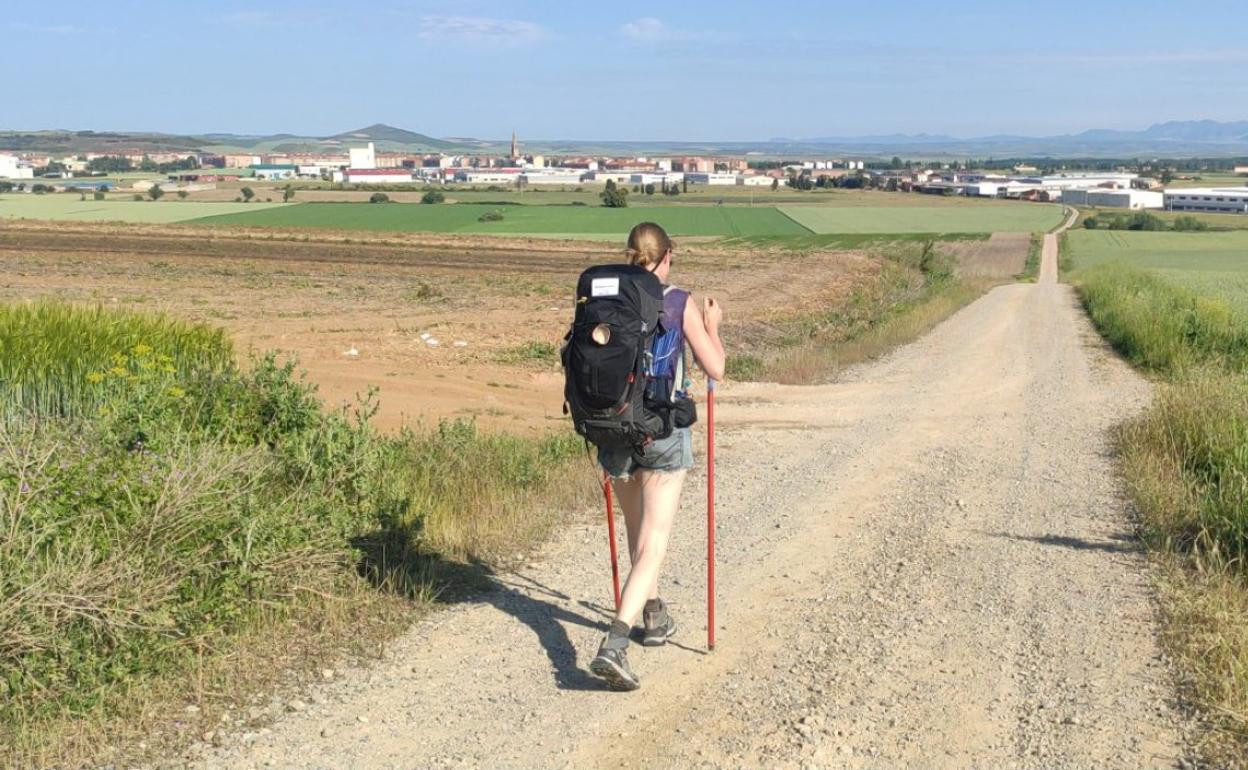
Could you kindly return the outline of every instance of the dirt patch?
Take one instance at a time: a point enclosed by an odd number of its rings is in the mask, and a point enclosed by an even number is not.
[[[947,242],[941,245],[941,249],[954,256],[957,261],[958,273],[965,276],[996,278],[1006,278],[1018,275],[1024,271],[1031,235],[1027,233],[1002,233],[992,233],[988,240]]]
[[[211,228],[180,226],[53,225],[24,222],[0,227],[0,298],[8,301],[47,297],[148,309],[224,326],[235,335],[240,353],[273,349],[295,354],[330,403],[349,402],[372,386],[380,388],[379,424],[385,427],[452,417],[475,417],[484,425],[520,432],[542,431],[563,424],[561,378],[554,355],[570,317],[571,294],[577,274],[587,266],[618,258],[617,245],[461,236]],[[694,242],[679,248],[673,277],[681,286],[710,289],[727,307],[726,340],[783,311],[841,301],[877,271],[878,259],[861,253],[758,254],[708,247]]]

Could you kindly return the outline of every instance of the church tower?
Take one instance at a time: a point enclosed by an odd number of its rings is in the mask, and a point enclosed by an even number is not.
[[[511,139],[511,153],[510,155],[512,160],[519,160],[519,148],[516,133],[513,129],[513,133]]]

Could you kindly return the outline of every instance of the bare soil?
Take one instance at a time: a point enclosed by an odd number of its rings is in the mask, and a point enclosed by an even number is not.
[[[163,312],[224,326],[233,333],[241,353],[274,349],[296,356],[330,403],[350,402],[373,386],[380,387],[379,425],[388,428],[423,420],[474,416],[482,424],[522,433],[566,426],[562,410],[562,379],[554,355],[571,315],[571,296],[577,274],[587,266],[618,258],[620,249],[613,244],[450,236],[176,226],[7,223],[0,227],[0,301],[49,297]],[[674,281],[695,290],[708,286],[726,307],[725,338],[784,311],[843,302],[858,286],[878,275],[881,258],[858,252],[763,255],[706,247],[695,242],[682,246],[675,260]]]

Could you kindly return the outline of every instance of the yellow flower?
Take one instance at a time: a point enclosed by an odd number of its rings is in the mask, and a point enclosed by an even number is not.
[[[127,376],[129,372],[121,366],[114,366],[109,370],[109,374],[118,377],[123,377]]]
[[[133,351],[134,355],[142,357],[152,352],[154,350],[150,346],[144,343],[140,343],[134,346]]]
[[[113,362],[115,366],[119,367],[125,365],[128,360],[128,358],[125,354],[121,353],[115,353],[112,357]]]
[[[104,374],[99,372],[91,372],[86,375],[87,381],[92,384],[97,384],[104,380]]]
[[[176,399],[180,399],[184,397],[186,393],[181,387],[174,386],[168,389],[168,393],[172,398]]]
[[[175,367],[167,363],[163,368],[163,372],[170,374],[175,373],[176,371]]]

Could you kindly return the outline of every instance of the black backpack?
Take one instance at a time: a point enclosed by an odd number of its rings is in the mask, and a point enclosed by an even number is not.
[[[671,418],[652,408],[645,396],[651,373],[651,344],[660,327],[664,290],[658,278],[645,268],[629,265],[604,265],[586,269],[578,279],[575,315],[561,354],[565,375],[565,409],[571,415],[577,433],[600,448],[640,447],[671,434]]]

